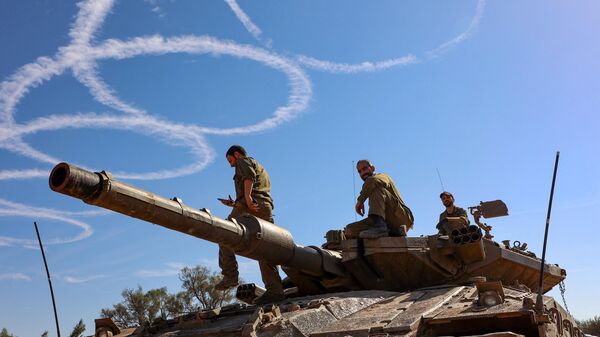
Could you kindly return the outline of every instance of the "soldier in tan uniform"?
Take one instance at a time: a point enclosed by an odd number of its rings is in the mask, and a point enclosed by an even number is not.
[[[454,205],[455,200],[453,196],[450,192],[445,191],[440,194],[440,198],[443,204],[446,208],[444,212],[441,213],[439,217],[439,221],[436,227],[441,235],[449,235],[446,225],[448,222],[447,217],[455,217],[462,218],[465,226],[470,224],[467,213],[465,209],[458,207]]]
[[[357,161],[357,170],[364,183],[354,208],[359,215],[364,216],[364,204],[367,199],[369,200],[369,208],[368,217],[362,220],[347,225],[344,232],[346,238],[353,239],[358,237],[363,238],[376,238],[390,234],[394,236],[401,235],[405,235],[406,231],[412,228],[414,220],[412,213],[403,200],[390,177],[386,174],[382,173],[375,173],[375,168],[370,161],[365,159]]]
[[[233,219],[244,214],[251,214],[269,222],[273,223],[273,201],[270,195],[270,182],[268,172],[254,158],[248,157],[244,148],[239,145],[232,145],[226,153],[226,158],[231,167],[235,168],[234,182],[236,193],[236,200],[219,199],[224,205],[233,207],[228,219]],[[259,260],[259,265],[266,292],[260,297],[256,299],[256,304],[264,304],[279,301],[284,299],[282,283],[277,266]],[[233,251],[220,245],[219,256],[219,265],[222,270],[223,280],[214,287],[219,290],[224,290],[238,285],[238,265]]]

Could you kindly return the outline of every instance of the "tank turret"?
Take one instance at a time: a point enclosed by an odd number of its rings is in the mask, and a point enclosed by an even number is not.
[[[481,229],[476,226],[456,227],[449,236],[434,235],[421,237],[387,237],[371,240],[345,240],[340,232],[330,232],[327,236],[331,241],[325,247],[335,246],[337,250],[296,244],[289,231],[251,215],[247,215],[230,221],[212,215],[208,210],[189,207],[177,198],[167,199],[116,180],[107,172],[91,172],[66,163],[60,163],[52,171],[49,181],[52,190],[80,199],[85,202],[209,241],[229,247],[239,255],[280,265],[302,295],[327,293],[332,291],[376,289],[380,290],[403,291],[453,282],[457,284],[467,281],[474,277],[485,277],[490,281],[500,281],[504,284],[518,283],[534,289],[539,276],[540,261],[524,251],[483,238]],[[544,291],[547,291],[564,279],[566,272],[555,265],[545,265]]]

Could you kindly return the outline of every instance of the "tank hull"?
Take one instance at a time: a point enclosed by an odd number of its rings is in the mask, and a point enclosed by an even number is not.
[[[125,330],[116,336],[265,336],[332,337],[355,336],[474,336],[500,337],[535,336],[557,337],[566,332],[573,336],[582,336],[573,319],[564,309],[551,298],[544,296],[544,304],[552,315],[538,315],[528,304],[535,300],[535,294],[522,290],[503,287],[504,298],[502,303],[490,306],[478,305],[478,288],[474,285],[423,288],[409,292],[371,291],[357,291],[329,294],[325,296],[310,296],[297,298],[263,307],[256,306],[234,305],[214,310],[207,310],[148,326]]]

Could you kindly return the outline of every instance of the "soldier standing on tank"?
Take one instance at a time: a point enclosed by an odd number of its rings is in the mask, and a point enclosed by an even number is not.
[[[363,217],[365,213],[364,204],[367,199],[369,200],[369,208],[368,217],[362,220],[347,225],[344,230],[345,237],[349,239],[359,238],[378,238],[389,234],[393,236],[406,235],[406,231],[412,228],[414,220],[411,210],[407,207],[395,186],[392,180],[387,174],[381,173],[375,173],[375,168],[369,160],[364,159],[357,162],[357,170],[359,175],[364,182],[355,207],[355,211]]]
[[[447,217],[456,217],[464,219],[464,225],[467,226],[470,224],[467,213],[465,209],[458,207],[454,205],[455,200],[453,196],[450,192],[445,191],[440,194],[440,198],[443,204],[446,208],[444,212],[441,213],[439,217],[439,221],[436,227],[441,235],[448,235],[450,234],[445,226],[448,222]]]
[[[251,214],[269,222],[273,223],[273,201],[270,194],[270,182],[268,172],[254,158],[248,157],[245,149],[239,145],[232,145],[226,153],[226,158],[231,167],[235,168],[234,182],[236,193],[236,199],[218,199],[225,205],[233,208],[228,218],[230,220],[245,214]],[[267,291],[254,302],[258,304],[264,304],[279,301],[285,299],[282,283],[277,266],[263,261],[259,261],[261,276]],[[238,285],[239,279],[238,265],[233,251],[220,245],[219,254],[219,265],[222,270],[223,279],[214,287],[218,290],[225,290]]]

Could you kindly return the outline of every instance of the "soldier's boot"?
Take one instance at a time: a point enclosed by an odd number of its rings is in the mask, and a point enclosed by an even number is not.
[[[389,230],[389,236],[398,237],[403,236],[407,236],[407,230],[406,225],[403,225],[398,228],[393,228]]]
[[[279,291],[271,290],[267,289],[261,296],[255,299],[253,303],[257,305],[261,305],[273,303],[282,301],[286,299],[285,294],[284,296],[283,291]]]
[[[360,232],[359,237],[365,239],[373,239],[389,235],[388,234],[388,229],[387,225],[382,217],[378,215],[369,215],[369,218],[372,218],[374,224],[368,229]]]
[[[225,275],[220,282],[217,283],[214,288],[217,290],[225,291],[225,290],[238,286],[239,280],[238,276],[236,274],[235,276],[231,275]]]

